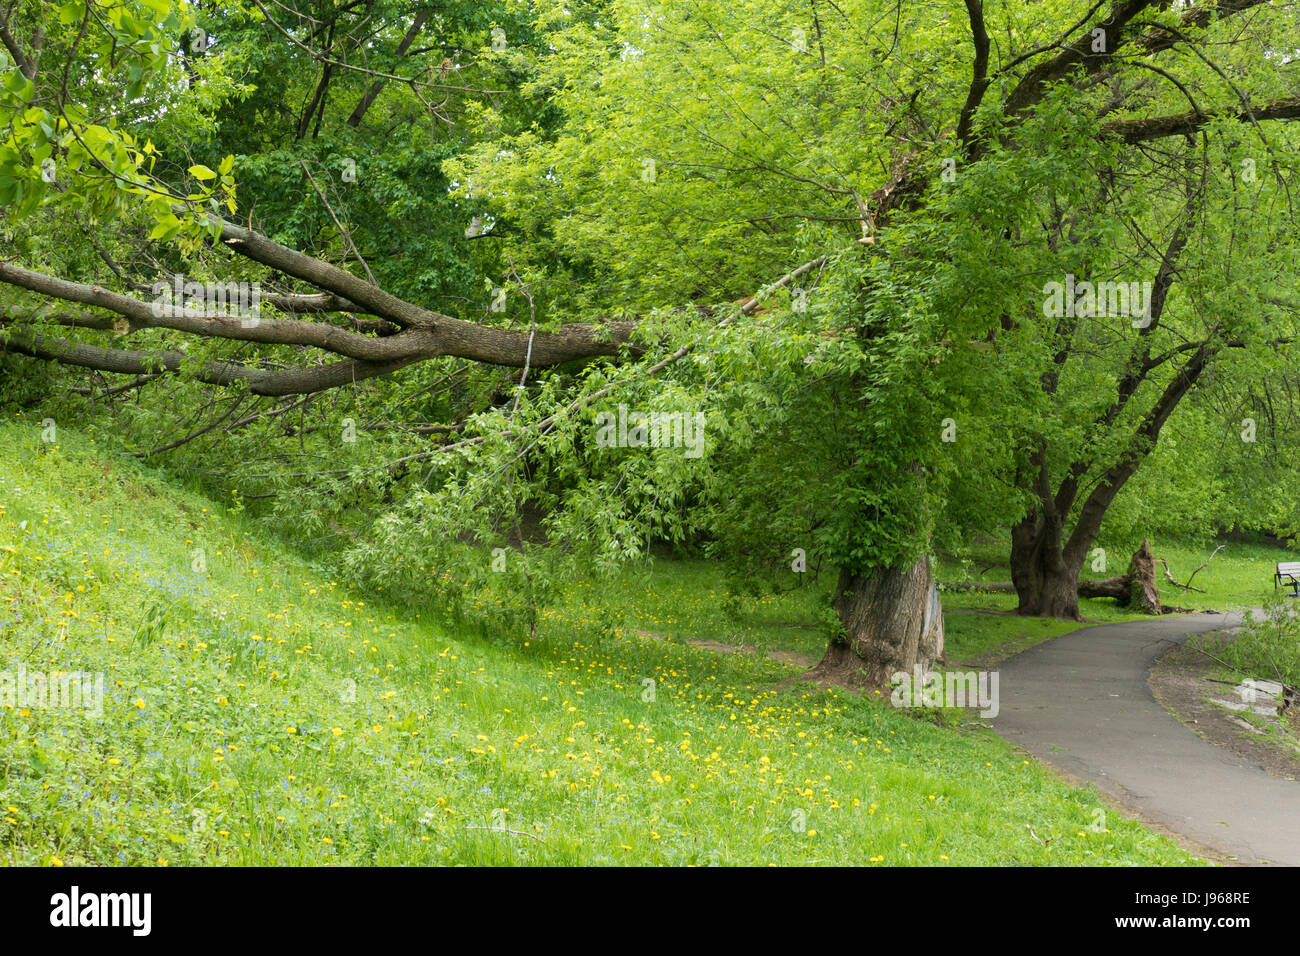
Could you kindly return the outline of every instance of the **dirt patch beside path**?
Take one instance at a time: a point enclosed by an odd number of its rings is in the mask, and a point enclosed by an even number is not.
[[[1216,679],[1221,669],[1216,663],[1187,645],[1179,645],[1172,648],[1153,665],[1148,675],[1148,684],[1157,700],[1186,726],[1207,741],[1259,766],[1271,775],[1288,780],[1300,780],[1300,713],[1293,713],[1278,721],[1273,735],[1255,728],[1239,714],[1213,703],[1211,699],[1232,700],[1235,696],[1234,687]]]

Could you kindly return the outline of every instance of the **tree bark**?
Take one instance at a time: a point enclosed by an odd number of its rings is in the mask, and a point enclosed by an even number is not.
[[[880,569],[868,574],[841,573],[833,604],[844,627],[844,635],[829,644],[824,658],[803,677],[824,687],[833,686],[855,690],[888,690],[895,672],[911,673],[917,664],[926,675],[943,651],[944,635],[942,607],[926,555],[909,567]]]
[[[1144,539],[1141,547],[1132,557],[1128,574],[1130,591],[1128,604],[1131,608],[1140,609],[1149,614],[1159,614],[1163,612],[1158,586],[1155,578],[1154,561],[1148,541]]]
[[[1019,598],[1017,613],[1024,616],[1054,617],[1081,621],[1078,605],[1080,564],[1064,552],[1059,522],[1046,521],[1041,524],[1032,516],[1013,528],[1010,564],[1014,588]]]

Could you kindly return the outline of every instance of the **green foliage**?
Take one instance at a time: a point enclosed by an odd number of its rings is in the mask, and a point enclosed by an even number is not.
[[[1280,591],[1270,596],[1259,612],[1248,615],[1238,635],[1232,640],[1214,649],[1214,658],[1228,665],[1237,674],[1257,680],[1275,680],[1293,687],[1300,686],[1300,618],[1297,614],[1296,601]]]
[[[183,233],[191,248],[201,235],[212,233],[208,213],[216,214],[223,204],[233,213],[235,190],[229,161],[223,162],[220,175],[201,165],[189,164],[190,191],[177,190],[152,175],[160,152],[148,135],[138,135],[138,117],[155,111],[170,114],[159,125],[160,133],[207,121],[225,97],[239,94],[243,87],[227,80],[219,70],[196,70],[192,77],[203,81],[199,91],[175,109],[169,109],[186,68],[171,56],[172,37],[202,33],[191,7],[182,0],[150,0],[109,4],[94,0],[70,0],[57,7],[33,3],[22,4],[26,26],[45,33],[41,52],[47,63],[67,60],[68,70],[60,76],[41,75],[30,80],[11,56],[0,58],[0,113],[5,120],[0,141],[0,206],[7,207],[11,225],[26,219],[42,208],[82,212],[93,222],[126,216],[143,202],[155,222],[151,238],[170,239]],[[46,89],[38,96],[38,87],[58,83],[63,93],[55,107]],[[176,212],[189,206],[183,220]]]

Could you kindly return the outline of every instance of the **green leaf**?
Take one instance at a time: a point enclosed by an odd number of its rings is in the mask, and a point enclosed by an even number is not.
[[[173,214],[170,213],[160,218],[148,237],[151,239],[161,239],[165,240],[169,239],[178,233],[182,226],[181,221]]]
[[[4,86],[9,92],[15,94],[25,103],[30,102],[34,96],[35,88],[33,83],[20,73],[16,71],[11,71],[5,75]]]
[[[138,65],[132,65],[128,71],[128,81],[125,92],[125,96],[127,100],[132,100],[137,98],[141,95],[143,87],[142,79],[143,75],[143,68]]]
[[[207,180],[216,178],[217,174],[207,167],[203,165],[194,165],[188,168],[189,174],[200,180]]]
[[[84,17],[85,4],[80,0],[69,0],[58,8],[58,18],[61,23],[65,25],[71,25],[80,21]]]

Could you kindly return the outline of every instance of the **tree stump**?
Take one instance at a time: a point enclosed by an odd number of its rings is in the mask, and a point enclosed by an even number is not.
[[[1133,554],[1128,571],[1129,583],[1129,599],[1126,603],[1131,607],[1150,614],[1161,614],[1163,610],[1158,587],[1155,580],[1154,559],[1147,539],[1144,539],[1139,549]]]
[[[1127,573],[1098,581],[1080,580],[1078,586],[1079,597],[1113,597],[1122,604],[1149,614],[1160,614],[1164,612],[1155,578],[1154,559],[1148,542],[1145,538],[1138,550],[1133,554]]]

